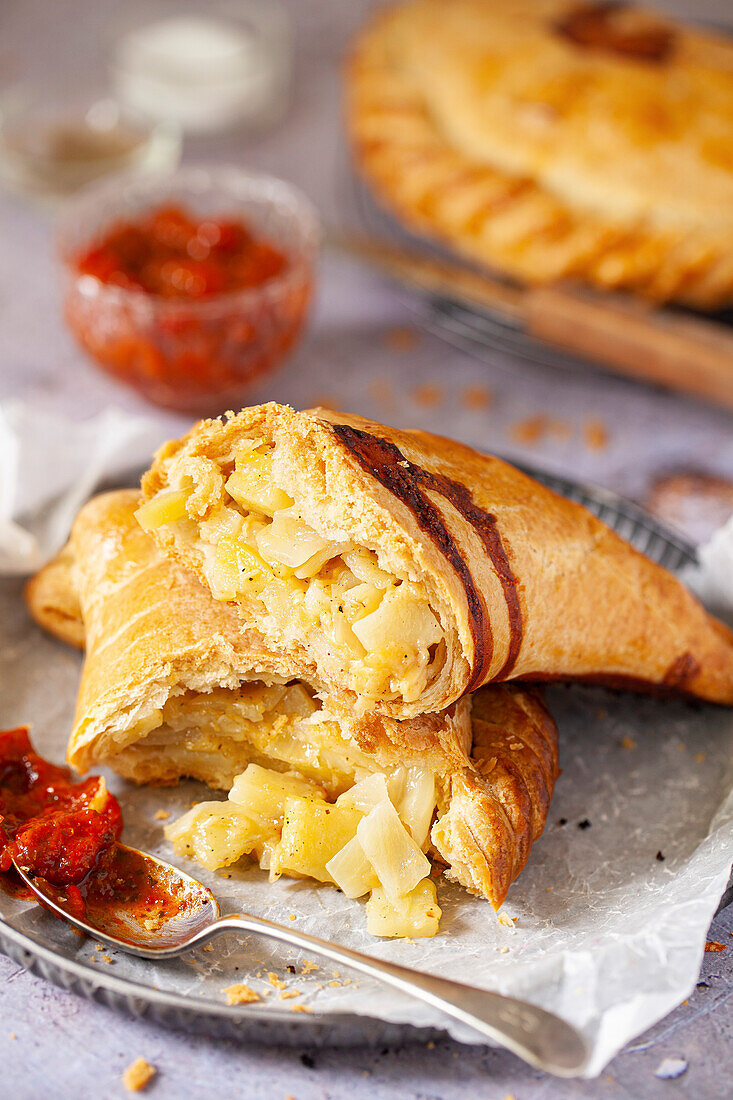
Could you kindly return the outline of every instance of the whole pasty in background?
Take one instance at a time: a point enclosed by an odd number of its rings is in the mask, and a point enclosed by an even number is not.
[[[382,13],[356,40],[347,78],[349,132],[358,167],[378,195],[406,224],[441,238],[467,256],[529,283],[570,278],[609,288],[625,288],[661,300],[678,300],[706,308],[733,301],[733,44],[724,37],[676,24],[658,12],[625,4],[553,0],[413,0]]]
[[[717,702],[733,703],[733,635],[704,609],[674,576],[639,553],[586,510],[552,492],[504,462],[441,437],[390,428],[362,418],[321,409],[302,412],[273,404],[248,408],[231,418],[199,422],[183,439],[164,445],[143,481],[144,505],[137,514],[166,554],[201,580],[219,601],[239,607],[245,623],[257,625],[269,647],[282,658],[291,673],[326,691],[341,709],[404,718],[445,709],[467,692],[494,681],[588,679],[613,686],[678,690]]]
[[[429,714],[406,721],[336,715],[308,684],[291,677],[255,630],[245,627],[235,607],[214,600],[201,584],[162,555],[134,518],[140,495],[131,489],[93,498],[76,518],[69,547],[27,587],[28,608],[40,624],[58,635],[56,611],[77,602],[76,629],[64,637],[73,643],[86,632],[86,656],[67,758],[79,770],[105,764],[138,783],[170,784],[187,775],[228,791],[235,784],[240,801],[197,805],[191,828],[212,859],[223,850],[222,864],[254,852],[270,870],[281,860],[280,872],[328,876],[322,869],[331,832],[333,851],[344,838],[337,830],[340,810],[325,810],[367,776],[382,776],[421,850],[431,850],[447,864],[447,875],[499,906],[544,827],[558,770],[557,729],[537,690],[499,686],[477,693],[473,700],[465,697],[442,714]],[[279,804],[285,792],[305,814],[324,812],[315,855],[304,864],[295,811],[283,840]]]

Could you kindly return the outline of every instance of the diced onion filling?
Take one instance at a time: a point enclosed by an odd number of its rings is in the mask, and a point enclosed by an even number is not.
[[[367,906],[367,926],[371,934],[392,937],[428,937],[436,934],[441,914],[426,855],[427,834],[420,845],[412,828],[432,819],[436,801],[434,778],[424,779],[422,768],[400,768],[388,776],[379,772],[366,776],[330,802],[322,785],[293,774],[282,774],[252,763],[236,779],[226,801],[199,803],[164,830],[178,854],[190,856],[211,870],[231,865],[245,855],[255,858],[274,880],[281,875],[310,878],[337,886],[351,899],[371,894]]]
[[[317,663],[357,694],[370,699],[416,701],[438,673],[446,651],[440,624],[430,606],[423,585],[381,569],[375,550],[326,537],[304,519],[298,503],[275,482],[273,475],[274,447],[251,440],[239,449],[218,501],[209,505],[206,515],[197,520],[197,544],[208,583],[216,600],[238,600],[267,636],[277,644],[304,646],[312,652]],[[146,529],[181,521],[188,526],[185,503],[192,486],[182,486],[161,492],[141,507],[137,518]]]

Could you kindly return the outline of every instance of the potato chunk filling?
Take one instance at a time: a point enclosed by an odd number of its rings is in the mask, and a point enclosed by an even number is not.
[[[273,644],[306,648],[324,672],[361,696],[375,700],[415,702],[439,672],[445,653],[442,629],[420,582],[381,569],[375,549],[328,536],[311,514],[306,522],[304,508],[276,483],[276,447],[252,439],[238,449],[230,473],[225,470],[219,497],[197,521],[196,546],[202,557],[205,575],[215,599],[237,601]],[[142,506],[137,517],[146,529],[177,523],[191,525],[184,513],[186,492],[196,492],[182,474],[182,485],[162,492]]]
[[[193,858],[212,870],[230,865],[246,855],[255,858],[274,880],[282,875],[310,878],[339,887],[350,899],[371,895],[366,907],[368,932],[384,937],[430,937],[437,933],[441,913],[427,857],[428,831],[436,805],[435,778],[423,768],[398,768],[388,775],[378,772],[367,775],[330,802],[323,784],[294,774],[281,774],[251,763],[236,779],[226,801],[199,803],[164,831],[178,853]]]

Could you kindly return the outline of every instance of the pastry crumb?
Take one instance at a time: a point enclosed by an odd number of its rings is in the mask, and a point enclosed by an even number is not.
[[[384,344],[391,350],[404,352],[413,350],[419,342],[419,336],[415,329],[404,326],[395,326],[385,331],[383,336]]]
[[[435,1048],[435,1042],[431,1040],[426,1045],[426,1049],[431,1050]]]
[[[304,1004],[296,1004],[291,1007],[292,1012],[306,1013],[313,1014],[313,1009],[308,1006]]]
[[[204,945],[203,950],[209,952],[215,951],[214,950],[214,946],[211,944],[206,944],[208,945]]]
[[[705,952],[715,953],[727,950],[727,945],[718,941],[711,940],[706,942],[705,947]]]
[[[415,388],[412,392],[412,397],[416,404],[425,407],[435,407],[441,404],[444,400],[444,392],[441,386],[433,384],[424,384]]]
[[[167,820],[171,816],[170,812],[162,809],[158,809],[154,815],[155,819],[160,820]]]
[[[570,426],[566,421],[553,419],[544,414],[539,414],[516,421],[510,428],[510,434],[516,442],[529,446],[533,446],[550,436],[554,436],[557,440],[564,440],[568,438],[571,431]]]
[[[368,388],[369,395],[374,401],[387,410],[393,409],[395,405],[394,392],[391,382],[387,379],[379,377],[372,380]]]
[[[236,1005],[254,1003],[262,1000],[259,994],[244,983],[237,983],[221,989],[226,996],[228,1005]]]
[[[287,999],[291,999],[300,996],[301,994],[299,990],[286,990],[280,993],[279,998],[284,1000]]]
[[[543,439],[547,432],[547,417],[543,415],[539,415],[520,420],[514,423],[511,428],[511,434],[513,439],[517,442],[529,445],[534,445]]]
[[[621,740],[621,746],[625,749],[632,750],[637,747],[637,743],[632,737],[628,736],[624,736]]]
[[[461,402],[465,408],[477,410],[487,408],[491,406],[494,400],[492,392],[486,387],[478,385],[467,387],[463,390],[461,396]]]
[[[13,1040],[17,1039],[17,1035],[15,1032],[11,1032],[9,1036],[10,1039]]]
[[[123,1073],[122,1078],[123,1084],[126,1090],[132,1092],[138,1092],[144,1089],[157,1072],[156,1068],[145,1060],[143,1057],[138,1057],[135,1061],[128,1066]]]
[[[584,428],[584,438],[587,448],[594,450],[603,450],[608,446],[609,438],[609,433],[604,423],[601,419],[593,418],[586,421]]]
[[[695,754],[694,759],[695,763],[701,763],[705,762],[706,758],[706,753],[703,751]]]
[[[289,919],[290,921],[294,921],[297,919],[296,914],[292,913],[290,914],[289,915]]]
[[[285,989],[286,983],[280,979],[276,973],[272,972],[268,972],[267,979],[270,985],[279,990]]]
[[[320,969],[317,964],[310,960],[304,960],[303,965],[301,969],[301,974],[306,975],[312,972]]]

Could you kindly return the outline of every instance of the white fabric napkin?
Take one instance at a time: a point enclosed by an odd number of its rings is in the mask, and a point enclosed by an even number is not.
[[[85,421],[74,421],[58,414],[38,411],[21,402],[10,402],[0,405],[0,575],[24,575],[34,572],[59,550],[66,540],[73,520],[81,505],[100,483],[129,474],[131,484],[141,468],[148,465],[152,452],[172,431],[161,420],[132,415],[112,407]]]

